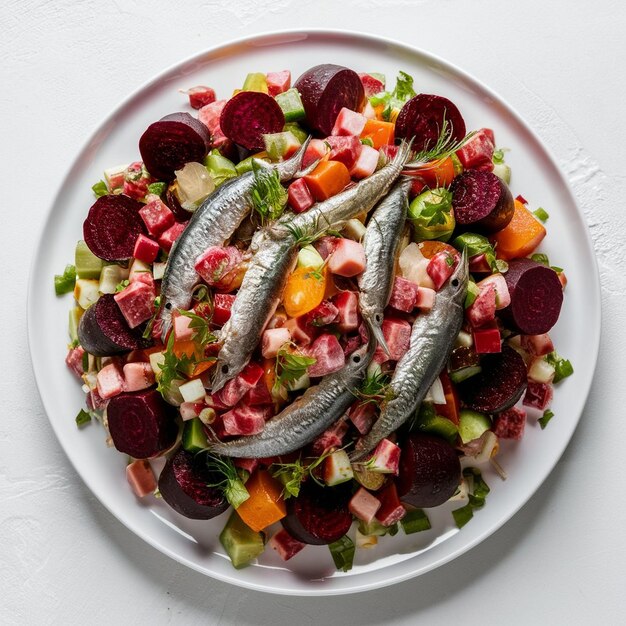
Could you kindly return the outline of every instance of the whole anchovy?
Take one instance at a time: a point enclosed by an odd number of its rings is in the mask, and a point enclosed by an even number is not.
[[[367,262],[365,270],[358,276],[359,296],[359,306],[362,316],[367,323],[374,337],[388,354],[388,349],[381,328],[383,312],[389,301],[392,290],[397,253],[408,210],[408,195],[412,182],[406,178],[402,178],[394,186],[390,192],[378,205],[370,218],[362,241]]]
[[[200,207],[194,212],[187,226],[179,238],[174,244],[170,253],[161,285],[161,306],[159,317],[162,322],[162,336],[164,340],[170,327],[172,313],[177,309],[189,309],[193,291],[200,279],[194,268],[196,259],[210,246],[220,246],[230,239],[252,208],[252,192],[255,182],[255,174],[251,171],[224,183],[204,201]],[[307,139],[293,157],[281,163],[270,165],[260,162],[263,166],[277,170],[282,183],[294,177],[300,168],[309,140]]]
[[[341,228],[345,222],[360,213],[368,211],[384,196],[397,178],[410,154],[410,143],[403,143],[394,158],[377,172],[348,189],[314,206],[305,213],[282,219],[264,230],[260,236],[254,238],[251,247],[257,250],[245,275],[232,309],[230,319],[222,332],[223,342],[218,358],[212,390],[217,391],[229,380],[236,376],[248,362],[259,340],[266,323],[275,310],[296,256],[298,238],[319,235],[324,231]]]
[[[210,443],[211,452],[226,456],[244,458],[263,458],[285,454],[299,449],[311,442],[341,417],[355,399],[355,391],[364,376],[373,354],[376,343],[372,341],[353,352],[348,358],[347,364],[338,372],[325,376],[318,385],[311,387],[298,399],[268,421],[260,433],[223,442],[215,440]]]
[[[434,307],[428,314],[417,317],[412,329],[409,348],[405,355],[399,360],[390,383],[391,391],[391,399],[385,402],[379,417],[368,434],[360,440],[350,456],[351,461],[359,461],[373,450],[380,441],[399,428],[414,412],[423,399],[445,364],[449,353],[462,326],[465,296],[468,282],[468,268],[467,257],[464,251],[460,262],[445,288],[437,293]]]

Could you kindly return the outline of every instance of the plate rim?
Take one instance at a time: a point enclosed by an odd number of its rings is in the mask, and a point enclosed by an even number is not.
[[[551,474],[571,441],[589,399],[589,393],[596,373],[600,344],[602,321],[601,284],[597,259],[587,221],[572,187],[562,170],[552,150],[511,104],[479,79],[452,62],[422,48],[386,37],[357,30],[320,28],[299,28],[263,31],[256,34],[234,38],[201,50],[164,68],[139,85],[114,106],[108,114],[97,122],[80,146],[46,209],[35,240],[35,246],[29,269],[26,301],[27,315],[27,333],[30,362],[36,385],[45,413],[59,444],[76,473],[105,509],[135,535],[168,557],[204,575],[236,586],[267,593],[294,596],[329,596],[350,594],[379,589],[417,577],[450,562],[475,547],[497,531],[527,503]],[[58,200],[79,162],[78,157],[83,154],[97,141],[99,132],[146,91],[180,68],[195,62],[202,62],[204,57],[239,46],[249,46],[260,43],[270,46],[301,40],[333,37],[340,41],[370,41],[393,48],[429,61],[472,83],[498,103],[503,104],[516,121],[532,138],[541,149],[558,175],[559,181],[580,218],[586,251],[591,259],[593,315],[598,321],[593,326],[593,348],[589,378],[585,382],[584,399],[546,474],[527,491],[527,496],[471,540],[427,564],[409,571],[370,582],[360,582],[351,586],[331,587],[313,586],[307,589],[296,589],[258,584],[237,578],[233,569],[233,576],[210,571],[176,552],[139,528],[133,519],[118,513],[86,476],[78,470],[77,463],[65,442],[55,421],[50,418],[43,397],[40,377],[34,356],[34,311],[36,271],[47,228]],[[383,569],[388,573],[393,566]]]

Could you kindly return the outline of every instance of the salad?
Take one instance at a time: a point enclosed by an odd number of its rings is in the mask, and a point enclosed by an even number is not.
[[[339,65],[322,64],[305,71],[291,86],[291,72],[250,73],[230,98],[218,100],[213,88],[198,86],[185,91],[192,111],[174,112],[149,125],[138,138],[139,161],[108,169],[92,189],[97,199],[87,211],[73,265],[55,278],[56,294],[74,293],[69,316],[70,345],[66,363],[82,384],[87,403],[75,419],[80,428],[96,419],[107,430],[107,442],[129,458],[125,475],[137,498],[159,497],[182,516],[203,521],[225,514],[220,540],[236,568],[246,566],[270,546],[286,561],[309,545],[328,546],[338,570],[350,570],[356,550],[372,549],[382,536],[429,530],[428,509],[454,501],[453,520],[461,529],[484,504],[489,490],[480,469],[489,463],[505,478],[496,456],[502,439],[521,440],[528,419],[547,427],[554,384],[573,373],[571,363],[557,354],[548,333],[560,317],[566,274],[537,249],[546,234],[547,211],[510,192],[511,170],[489,127],[468,131],[460,109],[442,95],[417,93],[411,76],[400,71],[392,89],[379,74],[360,73]],[[152,462],[161,457],[166,463],[157,478]]]

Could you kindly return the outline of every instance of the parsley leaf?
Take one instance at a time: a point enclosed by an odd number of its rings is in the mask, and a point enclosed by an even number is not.
[[[416,95],[413,85],[414,81],[410,75],[400,70],[396,80],[396,85],[393,92],[384,91],[370,97],[370,103],[374,106],[384,104],[385,108],[382,114],[382,118],[387,121],[390,121],[394,110],[401,109],[405,102]]]
[[[92,186],[92,190],[97,198],[108,194],[109,192],[106,182],[101,180]]]
[[[543,413],[542,417],[538,419],[538,423],[539,423],[542,430],[546,427],[549,421],[554,417],[554,413],[550,410],[548,409]]]
[[[217,342],[217,337],[212,332],[210,328],[210,321],[207,319],[191,311],[179,310],[180,314],[191,319],[189,326],[190,329],[194,331],[193,340],[200,348],[204,348],[207,344]]]
[[[152,194],[160,196],[163,194],[167,186],[167,184],[163,182],[156,182],[148,185],[147,190],[148,194]]]
[[[287,388],[301,378],[307,371],[308,367],[316,363],[315,357],[308,357],[304,355],[291,352],[289,348],[280,348],[277,354],[275,368],[276,380],[274,384],[274,390],[276,391],[282,386]]]
[[[91,422],[91,417],[90,413],[83,409],[81,409],[77,415],[75,419],[76,424],[79,428]]]
[[[164,396],[170,392],[173,381],[178,380],[184,380],[188,375],[194,364],[192,359],[184,353],[180,358],[173,352],[174,342],[174,333],[170,333],[166,349],[163,353],[164,360],[159,366],[159,370],[157,390]]]
[[[546,361],[555,367],[555,375],[553,381],[555,383],[573,374],[574,370],[570,361],[564,358],[559,356],[555,351],[546,356]]]

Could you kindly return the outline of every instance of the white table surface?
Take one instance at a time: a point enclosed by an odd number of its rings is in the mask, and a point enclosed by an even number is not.
[[[180,2],[4,0],[0,7],[0,162],[3,186],[1,209],[2,361],[0,427],[0,624],[90,624],[139,623],[308,625],[313,624],[496,624],[624,624],[626,609],[626,501],[624,497],[626,393],[625,288],[626,259],[622,242],[626,233],[624,153],[626,84],[625,4],[616,0],[504,2],[500,0],[213,0]],[[554,152],[584,211],[596,247],[603,289],[603,328],[600,358],[592,391],[574,438],[552,474],[526,506],[489,539],[460,558],[424,576],[380,591],[328,599],[273,596],[239,589],[195,573],[165,557],[126,529],[87,490],[57,443],[35,389],[26,341],[25,306],[27,275],[37,233],[59,182],[86,136],[125,95],[161,69],[204,48],[240,36],[277,29],[306,26],[347,28],[393,37],[441,55],[488,84],[519,111]]]

